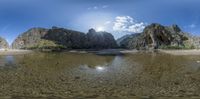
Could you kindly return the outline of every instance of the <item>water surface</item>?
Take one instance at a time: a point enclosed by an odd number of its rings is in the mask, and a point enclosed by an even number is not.
[[[73,98],[77,99],[91,98],[128,99],[132,98],[151,99],[197,99],[200,94],[200,63],[197,61],[200,61],[200,56],[175,56],[166,54],[158,53],[144,53],[128,54],[121,56],[101,56],[93,54],[87,53],[70,53],[65,52],[61,53],[33,53],[24,55],[6,56],[0,56],[0,97],[18,98],[29,97],[29,98],[34,97],[38,98],[42,97],[51,98],[55,97],[58,98]]]

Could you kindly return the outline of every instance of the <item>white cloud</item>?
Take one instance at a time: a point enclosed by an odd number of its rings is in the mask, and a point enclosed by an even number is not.
[[[105,9],[109,7],[108,5],[102,5],[100,6],[95,6],[87,8],[89,10],[96,10],[101,9]]]
[[[102,8],[104,9],[110,7],[107,5],[103,5]]]
[[[89,10],[96,10],[100,8],[97,6],[92,7],[86,8]]]
[[[195,28],[196,26],[196,24],[193,24],[189,25],[189,28]]]
[[[146,25],[146,24],[142,22],[138,22],[131,17],[129,16],[117,16],[115,19],[114,23],[113,28],[114,31],[127,32],[138,33],[142,32]]]
[[[93,9],[97,10],[99,8],[96,6],[94,6]]]

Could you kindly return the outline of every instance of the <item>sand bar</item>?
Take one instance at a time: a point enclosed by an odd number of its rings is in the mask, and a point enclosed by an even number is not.
[[[11,49],[7,50],[0,50],[0,55],[18,55],[31,53],[33,51],[27,50],[18,50]]]
[[[200,50],[196,49],[192,49],[194,50],[158,50],[161,52],[173,55],[200,55]]]

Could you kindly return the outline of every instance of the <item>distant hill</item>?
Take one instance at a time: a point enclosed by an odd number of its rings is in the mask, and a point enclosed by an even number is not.
[[[18,36],[12,44],[12,48],[15,49],[51,49],[55,50],[68,49],[101,49],[116,48],[117,46],[116,42],[114,38],[111,33],[103,32],[97,32],[93,29],[90,29],[88,33],[87,34],[82,32],[72,30],[64,29],[65,28],[52,27],[52,29],[38,28],[34,28],[30,29],[26,32],[25,32]]]
[[[165,26],[155,23],[152,24],[146,27],[142,33],[133,34],[131,35],[125,36],[117,40],[118,43],[120,47],[130,49],[186,49],[199,48],[200,46],[200,41],[198,37],[194,37],[182,31],[178,26],[179,25]]]

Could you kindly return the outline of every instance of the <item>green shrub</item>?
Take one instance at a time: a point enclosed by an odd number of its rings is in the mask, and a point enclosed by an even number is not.
[[[33,49],[45,50],[45,49],[56,50],[66,49],[66,47],[62,45],[56,44],[55,42],[48,40],[42,40],[40,41],[36,44],[29,46],[28,46],[24,49],[26,49],[35,50]]]

